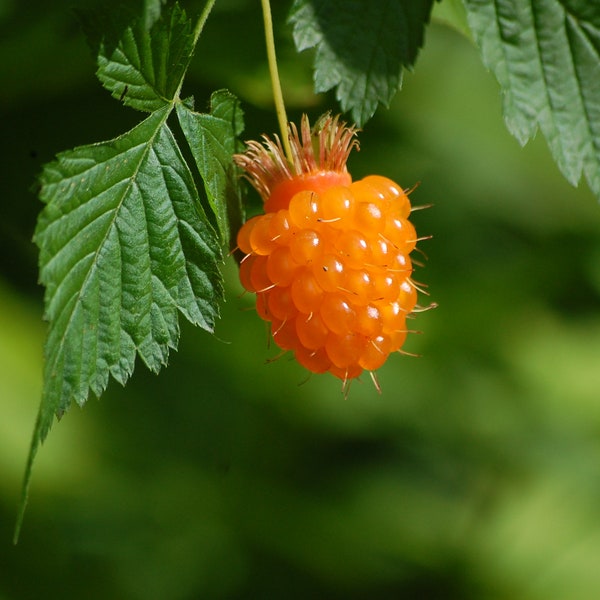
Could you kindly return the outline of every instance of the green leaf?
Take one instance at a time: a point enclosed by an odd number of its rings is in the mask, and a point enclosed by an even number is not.
[[[383,0],[376,2],[369,0],[295,0],[290,15],[296,47],[300,51],[316,47],[314,71],[315,91],[319,93],[335,88],[337,97],[343,111],[349,111],[354,121],[360,126],[372,117],[380,103],[387,106],[402,83],[402,67],[409,67],[413,65],[424,40],[424,29],[429,17],[434,0]]]
[[[193,52],[195,41],[191,23],[184,10],[175,4],[165,6],[158,18],[159,2],[145,2],[145,12],[137,11],[130,5],[121,6],[108,15],[97,11],[80,11],[80,17],[97,58],[98,66],[97,75],[105,88],[126,105],[138,110],[152,112],[173,101],[176,97]]]
[[[74,401],[83,406],[90,391],[99,396],[106,388],[110,374],[123,385],[132,373],[137,355],[155,373],[167,362],[170,349],[177,346],[179,335],[178,311],[194,324],[212,332],[222,294],[222,284],[217,264],[221,257],[218,240],[202,209],[192,175],[166,122],[173,107],[167,106],[155,112],[131,131],[111,141],[82,147],[63,153],[43,170],[40,198],[46,205],[39,218],[34,239],[40,249],[40,280],[46,286],[45,307],[50,326],[45,348],[44,388],[25,478],[23,510],[34,457],[49,430],[56,415],[60,417]]]
[[[504,119],[509,130],[523,146],[535,134],[538,126],[546,138],[553,156],[562,173],[571,184],[576,185],[584,173],[593,192],[600,198],[600,3],[583,0],[465,0],[469,23],[475,39],[481,50],[484,62],[494,73],[502,88]]]
[[[46,287],[46,318],[52,323],[46,346],[49,392],[58,413],[63,413],[73,399],[81,405],[87,398],[89,388],[98,396],[106,386],[109,372],[121,383],[125,382],[133,370],[136,351],[151,370],[158,371],[167,359],[169,347],[176,347],[178,335],[178,308],[192,322],[212,332],[221,295],[217,264],[220,257],[217,239],[202,211],[193,179],[166,122],[169,110],[164,108],[153,114],[131,131],[111,141],[82,147],[63,153],[43,170],[41,198],[47,205],[40,215],[34,239],[40,248],[40,280]],[[64,380],[55,390],[51,385],[58,380]],[[199,271],[199,265],[208,265],[205,272]]]
[[[179,121],[203,181],[208,201],[216,217],[219,231],[224,244],[229,247],[229,240],[241,225],[242,219],[242,197],[238,174],[231,156],[241,148],[238,136],[243,132],[243,114],[238,99],[227,91],[222,90],[211,94],[211,114],[203,114],[195,112],[183,104],[176,105]]]

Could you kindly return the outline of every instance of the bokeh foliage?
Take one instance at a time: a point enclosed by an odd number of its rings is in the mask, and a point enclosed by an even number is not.
[[[40,167],[60,149],[114,136],[136,124],[139,115],[120,108],[96,83],[91,56],[67,2],[12,2],[0,1],[0,72],[5,84],[0,105],[3,114],[0,323],[0,599],[9,600],[31,597],[145,599],[244,598],[331,598],[584,599],[600,589],[599,375],[600,345],[600,208],[586,187],[575,190],[561,178],[541,138],[521,149],[503,126],[498,88],[469,41],[446,27],[432,25],[417,65],[388,111],[381,110],[361,135],[361,151],[350,159],[355,176],[382,172],[408,187],[420,180],[412,200],[435,207],[415,214],[419,233],[435,235],[421,246],[430,259],[416,277],[428,283],[439,308],[414,322],[425,334],[413,337],[408,348],[423,358],[393,357],[381,371],[382,397],[365,380],[345,401],[334,378],[313,377],[301,386],[306,374],[285,357],[268,366],[267,331],[249,310],[252,298],[241,296],[232,262],[224,269],[227,299],[214,337],[187,326],[169,367],[158,378],[139,366],[126,390],[113,383],[100,401],[70,412],[46,443],[36,468],[29,509],[19,546],[10,545],[19,485],[41,385],[43,335],[41,289],[36,286],[36,254],[30,241],[40,204],[29,190]],[[219,1],[198,49],[215,59],[193,62],[187,88],[206,108],[213,89],[228,87],[244,102],[248,137],[275,129],[256,3],[250,0]],[[310,57],[294,55],[284,3],[275,2],[284,83],[294,116],[307,107],[312,116],[334,106],[334,98],[311,96]]]

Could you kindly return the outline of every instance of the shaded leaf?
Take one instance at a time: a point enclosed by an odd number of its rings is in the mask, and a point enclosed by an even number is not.
[[[576,185],[584,172],[594,193],[600,198],[600,3],[582,0],[511,0],[465,0],[470,27],[481,50],[484,62],[494,73],[502,88],[504,117],[509,130],[523,145],[535,134],[538,126],[546,138],[553,156],[562,173],[571,184]]]
[[[231,155],[240,150],[238,137],[243,130],[243,114],[238,99],[227,91],[223,90],[211,94],[211,114],[197,113],[183,104],[176,105],[179,121],[203,181],[209,203],[216,217],[219,231],[224,245],[229,247],[229,241],[241,225],[242,217],[241,192],[238,175]]]
[[[434,0],[383,0],[376,2],[369,0],[295,0],[290,15],[296,47],[300,51],[316,47],[314,73],[315,91],[319,93],[335,88],[337,98],[343,111],[349,111],[354,121],[360,126],[371,118],[380,103],[387,106],[402,83],[402,67],[411,67],[424,40],[424,29],[429,17]]]

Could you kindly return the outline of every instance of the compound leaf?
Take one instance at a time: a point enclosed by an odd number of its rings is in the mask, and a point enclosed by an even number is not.
[[[584,173],[593,192],[600,198],[600,3],[581,0],[465,0],[469,24],[482,53],[484,64],[495,73],[502,89],[504,118],[509,131],[524,145],[535,133],[538,127],[547,139],[551,152],[562,173],[571,184],[576,185]]]
[[[295,0],[290,15],[296,47],[300,51],[316,47],[314,66],[315,92],[324,92],[334,88],[343,111],[349,111],[354,121],[360,126],[372,117],[380,103],[387,106],[402,83],[402,67],[409,67],[413,65],[424,40],[424,28],[428,20],[434,0],[383,0],[376,2],[369,0]]]

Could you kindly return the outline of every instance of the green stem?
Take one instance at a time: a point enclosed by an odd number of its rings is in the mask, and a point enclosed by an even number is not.
[[[293,157],[288,132],[288,123],[281,85],[278,71],[273,30],[273,26],[270,3],[269,0],[261,0],[264,22],[264,26],[267,55],[275,105],[282,141],[286,156],[289,162],[293,163]]]

